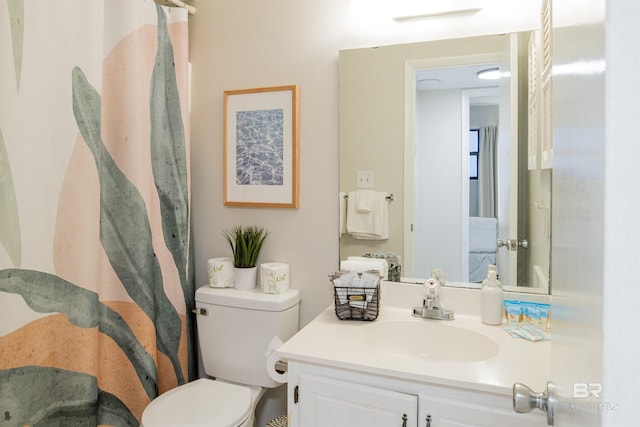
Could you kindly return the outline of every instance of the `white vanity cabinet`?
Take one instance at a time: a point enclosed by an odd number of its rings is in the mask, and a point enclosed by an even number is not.
[[[518,381],[535,389],[544,389],[550,370],[550,342],[530,342],[512,337],[500,327],[482,324],[479,314],[480,293],[472,290],[441,289],[443,297],[456,314],[453,321],[437,321],[413,317],[411,307],[423,299],[422,288],[414,285],[382,282],[384,303],[376,320],[372,322],[338,320],[332,305],[276,350],[280,360],[288,362],[288,411],[290,427],[403,427],[461,427],[465,426],[502,427],[546,427],[546,414],[536,409],[526,414],[515,413],[512,408],[512,385]]]
[[[309,427],[349,427],[356,426],[379,427],[400,426],[417,427],[417,416],[418,400],[417,396],[334,379],[327,377],[301,373],[298,378],[298,423],[293,425]]]
[[[289,361],[288,408],[290,427],[404,427],[476,427],[546,427],[546,416],[542,413],[516,414],[512,409],[510,396],[462,389],[455,387],[441,386],[377,376],[349,370]]]

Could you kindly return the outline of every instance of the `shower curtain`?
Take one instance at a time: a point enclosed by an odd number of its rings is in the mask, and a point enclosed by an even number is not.
[[[479,216],[484,217],[496,217],[498,212],[497,207],[498,182],[497,173],[497,147],[498,125],[488,125],[481,128],[478,178],[479,192]]]
[[[193,326],[191,316],[194,300],[193,262],[190,229],[188,110],[188,39],[186,11],[158,6],[151,0],[0,0],[0,269],[0,426],[138,426],[143,409],[155,396],[195,377]]]

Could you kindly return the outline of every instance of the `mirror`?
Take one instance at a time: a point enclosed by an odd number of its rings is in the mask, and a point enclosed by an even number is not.
[[[340,191],[346,194],[368,189],[394,196],[387,202],[388,232],[382,239],[362,238],[346,229],[345,207],[341,214],[340,259],[367,254],[392,253],[400,256],[403,280],[418,282],[428,277],[433,268],[443,268],[448,282],[475,287],[486,275],[486,264],[496,263],[503,286],[527,292],[548,293],[550,264],[551,170],[540,168],[536,158],[538,148],[539,102],[535,89],[539,74],[537,63],[537,31],[415,43],[340,51]],[[481,184],[486,186],[486,178],[471,179],[472,159],[492,158],[481,153],[490,125],[496,125],[495,136],[492,210],[479,210],[478,194],[486,194],[487,190],[478,190]],[[430,84],[438,80],[440,84],[464,72],[474,74],[485,68],[500,68],[500,79],[489,84],[479,85],[463,82],[444,87]],[[478,236],[496,229],[488,245],[477,245]],[[474,138],[480,138],[479,151],[473,152]],[[487,165],[478,168],[487,172]]]

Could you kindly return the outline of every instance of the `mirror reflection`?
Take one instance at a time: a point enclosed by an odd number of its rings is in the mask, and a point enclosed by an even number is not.
[[[444,269],[448,282],[463,282],[471,286],[485,278],[488,264],[496,264],[503,285],[518,287],[518,291],[549,292],[551,171],[536,164],[538,112],[535,90],[538,72],[536,62],[536,32],[437,41],[340,51],[340,182],[342,195],[340,257],[393,253],[399,256],[404,280],[417,281],[429,277],[432,268]],[[386,196],[385,234],[368,236],[353,232],[353,220],[346,212],[355,208],[353,218],[365,218],[356,208],[373,195]],[[477,73],[490,69],[499,69],[498,80],[480,80]]]

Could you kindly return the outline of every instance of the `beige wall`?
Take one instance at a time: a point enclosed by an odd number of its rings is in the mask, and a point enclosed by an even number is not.
[[[191,124],[193,217],[197,285],[206,283],[206,258],[230,253],[220,234],[222,229],[238,224],[256,224],[267,227],[272,232],[261,256],[261,262],[275,260],[290,263],[292,285],[302,292],[301,326],[307,323],[332,302],[327,275],[338,267],[338,194],[339,183],[338,116],[338,50],[353,48],[526,30],[536,25],[537,2],[515,2],[507,0],[488,5],[478,14],[435,18],[401,24],[390,20],[363,19],[364,14],[353,15],[349,0],[192,0],[198,12],[190,18],[190,56],[192,64]],[[222,202],[222,105],[224,90],[285,85],[296,84],[300,86],[300,172],[300,209],[268,209],[225,207]],[[266,409],[258,414],[259,424],[272,415],[284,412],[283,399],[266,400]]]
[[[192,71],[192,104],[191,116],[193,213],[197,284],[206,283],[206,258],[228,254],[228,249],[220,234],[221,229],[238,224],[257,224],[265,226],[272,232],[260,261],[278,260],[291,264],[292,286],[302,290],[301,323],[306,324],[332,301],[327,276],[338,264],[338,72],[338,50],[394,43],[458,37],[527,29],[536,25],[536,7],[528,9],[506,5],[488,7],[478,14],[438,18],[402,24],[387,20],[384,25],[371,20],[369,27],[361,24],[359,17],[352,14],[349,1],[217,0],[193,0],[198,12],[190,20],[190,36]],[[224,90],[282,85],[297,83],[300,87],[301,200],[299,210],[225,207],[222,202],[222,99]]]

